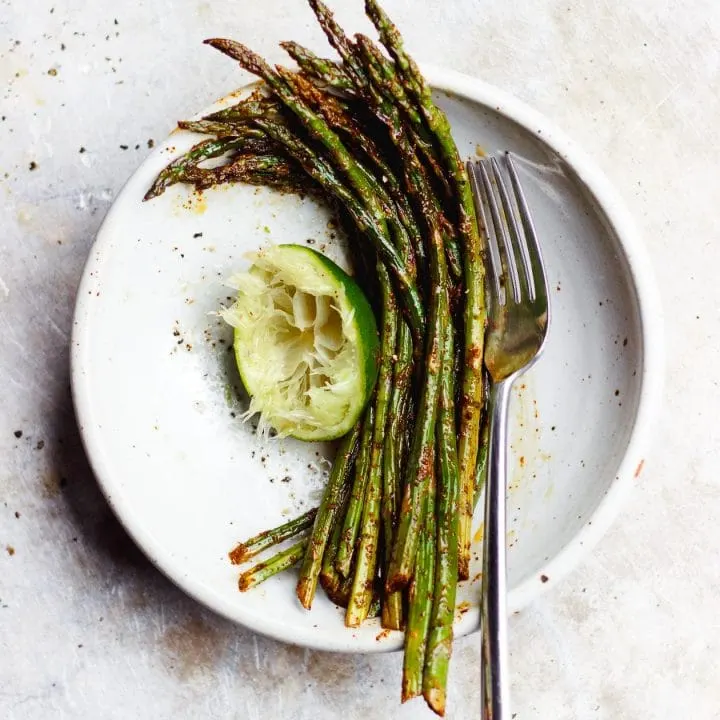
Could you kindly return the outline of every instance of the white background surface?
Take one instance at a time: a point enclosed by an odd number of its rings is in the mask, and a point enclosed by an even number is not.
[[[354,657],[307,652],[268,641],[218,619],[185,597],[154,570],[124,534],[100,495],[80,448],[69,397],[67,357],[72,306],[81,268],[99,223],[124,180],[147,153],[148,139],[161,140],[175,123],[247,78],[199,42],[210,34],[235,36],[273,60],[283,60],[277,42],[288,37],[322,50],[324,41],[303,1],[100,3],[0,0],[0,461],[0,718],[268,718],[309,719],[391,717],[398,709],[400,656]],[[591,152],[631,206],[650,250],[663,294],[669,346],[666,402],[655,445],[626,510],[604,542],[566,582],[511,622],[516,720],[720,718],[720,623],[717,612],[720,583],[719,389],[712,370],[720,348],[715,330],[720,304],[716,245],[720,103],[720,5],[712,0],[686,2],[571,0],[384,2],[418,58],[480,76],[540,109]],[[457,642],[448,715],[455,720],[479,717],[477,637]],[[367,30],[360,0],[335,1],[339,17],[349,28]],[[398,711],[401,718],[431,717],[415,702]]]

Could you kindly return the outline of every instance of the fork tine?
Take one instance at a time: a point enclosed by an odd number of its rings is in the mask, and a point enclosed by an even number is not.
[[[534,302],[548,307],[548,294],[547,277],[536,231],[528,206],[526,198],[520,182],[515,163],[510,152],[506,152],[506,159],[509,175],[514,189],[516,201],[524,231],[525,244],[528,255],[528,267],[533,279],[534,289]]]
[[[467,168],[469,172],[477,218],[487,240],[490,263],[490,269],[495,291],[492,296],[498,304],[503,304],[503,268],[499,252],[497,239],[494,227],[490,217],[490,210],[488,206],[481,178],[478,173],[478,162],[467,162]]]
[[[492,156],[491,163],[497,189],[502,202],[506,224],[508,228],[511,242],[510,244],[518,272],[521,294],[534,300],[534,285],[530,267],[530,261],[524,238],[524,233],[519,221],[515,203],[512,199],[499,164],[496,158]]]
[[[507,223],[503,220],[503,215],[508,215],[511,208],[506,209],[497,188],[497,183],[492,182],[486,166],[487,161],[480,161],[479,166],[481,175],[485,189],[485,196],[488,202],[498,243],[498,247],[503,264],[515,303],[521,302],[522,294],[516,259],[511,238],[508,230]],[[506,304],[508,304],[508,288],[506,282]],[[494,170],[490,162],[490,171],[495,175]]]

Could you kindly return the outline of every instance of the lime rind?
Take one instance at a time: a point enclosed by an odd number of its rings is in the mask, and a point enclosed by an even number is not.
[[[240,375],[251,397],[246,417],[259,413],[258,431],[265,433],[272,427],[281,436],[289,435],[305,440],[330,440],[344,435],[357,420],[372,391],[377,373],[378,336],[374,316],[367,300],[353,279],[326,257],[312,249],[296,245],[278,245],[252,254],[250,270],[230,278],[229,285],[238,291],[236,303],[221,311],[222,318],[235,328],[234,350]]]

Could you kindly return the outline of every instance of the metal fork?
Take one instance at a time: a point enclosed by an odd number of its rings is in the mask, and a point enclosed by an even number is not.
[[[486,487],[481,616],[482,626],[481,678],[482,720],[509,720],[511,716],[509,705],[506,548],[507,422],[511,387],[515,380],[534,363],[543,347],[550,319],[547,281],[539,244],[512,156],[507,152],[502,156],[505,172],[495,157],[467,163],[479,222],[488,240],[488,327],[486,335],[485,362],[490,378],[488,405],[490,416],[489,468]]]

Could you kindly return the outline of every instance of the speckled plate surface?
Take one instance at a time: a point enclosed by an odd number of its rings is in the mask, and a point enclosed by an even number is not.
[[[230,564],[226,555],[236,542],[311,507],[318,500],[333,452],[330,446],[261,439],[237,418],[246,404],[229,348],[232,334],[212,312],[230,299],[222,281],[247,264],[242,253],[274,242],[306,242],[344,263],[343,243],[328,224],[329,214],[311,201],[244,186],[218,188],[199,196],[177,185],[149,204],[141,199],[159,170],[198,139],[195,135],[176,131],[133,175],[107,216],[89,257],[78,295],[72,346],[72,384],[82,436],[99,483],[120,520],[155,564],[189,594],[216,611],[259,632],[297,644],[331,650],[366,652],[399,649],[401,633],[381,633],[376,620],[355,631],[344,628],[341,611],[320,592],[310,613],[301,608],[294,597],[295,575],[290,571],[243,595],[237,589],[238,569]],[[641,471],[643,446],[660,392],[662,335],[659,304],[646,257],[629,217],[604,178],[579,149],[532,110],[492,87],[456,73],[425,68],[465,156],[508,148],[522,157],[522,178],[542,241],[552,289],[553,322],[545,353],[519,387],[513,401],[509,549],[510,609],[520,608],[567,572],[608,527],[632,478]],[[459,589],[457,632],[466,633],[478,628],[479,556],[482,528],[476,525],[474,578]]]

